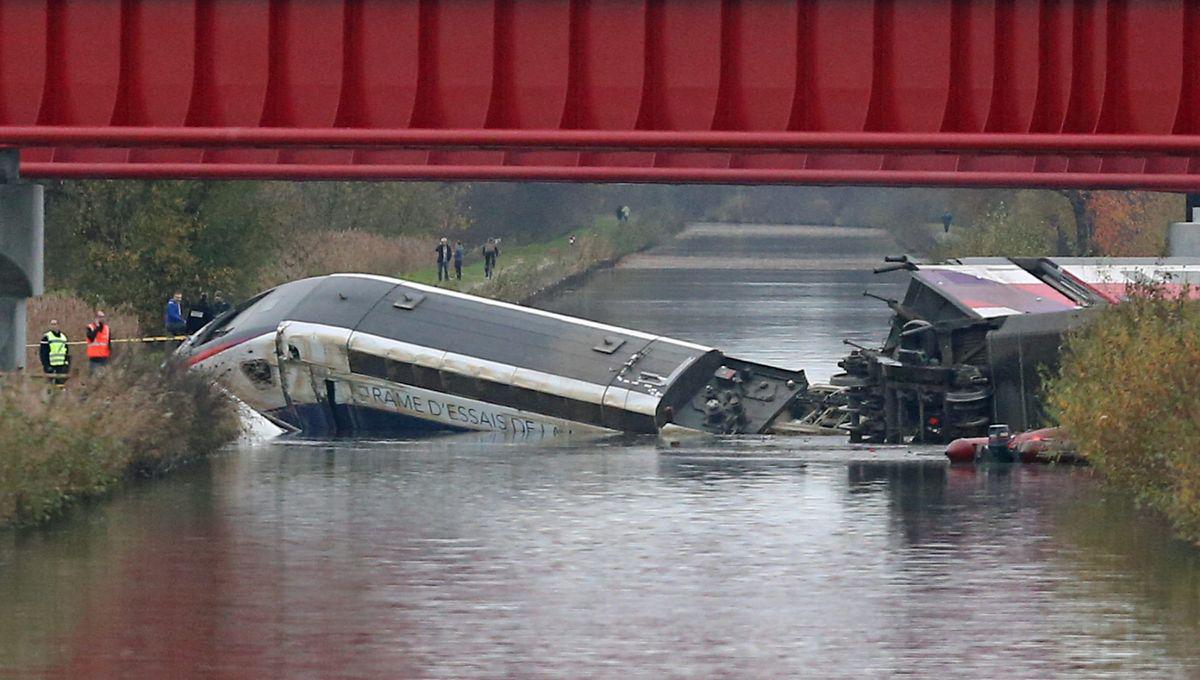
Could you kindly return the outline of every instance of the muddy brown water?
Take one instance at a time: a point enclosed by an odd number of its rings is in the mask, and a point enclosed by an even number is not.
[[[0,533],[0,677],[227,678],[304,677],[416,678],[923,677],[1042,678],[1200,677],[1200,555],[1123,501],[1107,496],[1086,469],[1039,467],[949,468],[936,449],[855,447],[833,438],[745,438],[687,442],[674,449],[651,439],[545,442],[464,435],[398,442],[291,442],[240,448],[165,480],[143,483],[39,531]],[[818,380],[831,373],[844,336],[877,340],[888,315],[859,294],[867,284],[885,292],[891,284],[852,272],[811,270],[801,264],[794,270],[615,269],[544,303],[546,307],[711,344],[744,357],[806,368]],[[785,239],[769,246],[773,256],[806,260],[812,243]],[[691,246],[698,257],[721,257],[726,251],[719,236]]]

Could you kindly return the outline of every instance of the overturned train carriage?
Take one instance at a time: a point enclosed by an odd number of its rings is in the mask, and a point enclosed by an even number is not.
[[[521,435],[557,435],[612,431],[652,433],[667,425],[719,433],[756,433],[765,431],[807,386],[803,374],[727,357],[712,348],[380,276],[340,274],[292,282],[263,293],[202,329],[179,348],[176,356],[193,367],[214,372],[240,399],[283,426],[314,436],[393,436],[421,430],[488,430]]]
[[[1104,305],[1119,303],[1133,286],[1149,283],[1195,294],[1200,280],[1200,258],[1124,258],[968,258],[941,264],[915,264],[902,258],[893,265],[876,271],[908,269],[911,279],[903,300],[887,300],[894,313],[888,337],[880,349],[858,348],[838,364],[845,370],[831,381],[844,389],[846,417],[842,425],[853,441],[900,442],[908,439],[941,443],[958,437],[983,435],[990,423],[1006,423],[1016,431],[1043,426],[1045,415],[1040,398],[1042,373],[1057,366],[1063,336]]]

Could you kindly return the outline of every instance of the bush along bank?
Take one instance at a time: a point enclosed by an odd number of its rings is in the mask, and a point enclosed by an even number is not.
[[[1132,496],[1139,505],[1159,511],[1171,521],[1181,536],[1200,545],[1200,302],[1167,296],[1160,288],[1146,286],[1125,303],[1105,309],[1093,322],[1067,339],[1059,374],[1047,382],[1047,400],[1053,416],[1066,428],[1075,444],[1112,486]]]
[[[187,461],[213,453],[239,436],[241,425],[234,402],[207,378],[180,370],[163,371],[156,367],[161,355],[118,360],[98,376],[77,375],[63,390],[48,385],[44,380],[18,374],[0,375],[0,521],[0,525],[28,526],[47,522],[76,502],[103,496],[128,479],[161,474]]]
[[[682,221],[672,219],[635,219],[621,224],[614,218],[600,218],[591,228],[575,232],[573,244],[569,234],[550,241],[524,245],[502,245],[498,266],[491,279],[484,278],[482,260],[464,266],[462,279],[438,283],[434,266],[400,274],[401,278],[431,285],[441,285],[473,294],[511,302],[525,303],[595,269],[610,265],[626,255],[644,250],[668,240],[683,227]]]

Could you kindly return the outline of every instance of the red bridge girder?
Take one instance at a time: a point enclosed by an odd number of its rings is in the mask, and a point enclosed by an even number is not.
[[[22,148],[22,174],[39,177],[150,177],[417,179],[520,179],[584,181],[931,184],[957,186],[1134,187],[1200,191],[1200,56],[1183,42],[1200,28],[1200,4],[1177,0],[437,0],[0,0],[0,144]]]

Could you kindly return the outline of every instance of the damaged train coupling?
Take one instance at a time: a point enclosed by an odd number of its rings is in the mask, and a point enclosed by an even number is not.
[[[845,373],[834,376],[830,383],[843,389],[845,404],[843,411],[846,416],[840,427],[848,432],[851,442],[901,443],[907,436],[921,442],[948,441],[986,426],[990,422],[989,403],[991,392],[988,378],[980,367],[970,364],[940,365],[938,355],[921,349],[897,350],[898,357],[888,356],[884,350],[856,349],[838,363]],[[933,337],[933,330],[921,331],[920,336]]]
[[[968,258],[927,265],[901,257],[888,259],[875,273],[905,270],[910,278],[902,301],[864,293],[885,303],[894,312],[886,339],[878,349],[857,345],[839,364],[843,371],[830,380],[841,392],[826,398],[840,400],[838,427],[855,442],[898,443],[909,441],[944,443],[960,437],[984,436],[991,423],[1007,423],[1016,431],[1042,427],[1046,421],[1041,396],[1041,375],[1057,368],[1063,335],[1081,324],[1099,308],[1125,300],[1129,288],[1152,280],[1195,296],[1200,278],[1200,258]]]
[[[910,436],[919,442],[934,442],[960,437],[989,423],[988,400],[991,395],[986,369],[977,362],[984,347],[984,336],[993,325],[986,321],[973,322],[940,320],[936,323],[928,320],[923,299],[915,298],[916,309],[897,300],[865,292],[864,296],[882,301],[894,312],[893,328],[881,350],[875,350],[859,347],[838,364],[846,373],[833,378],[833,385],[846,388],[847,429],[852,442],[898,443]],[[915,272],[916,266],[905,260],[901,265],[875,270],[879,273],[901,268]]]

